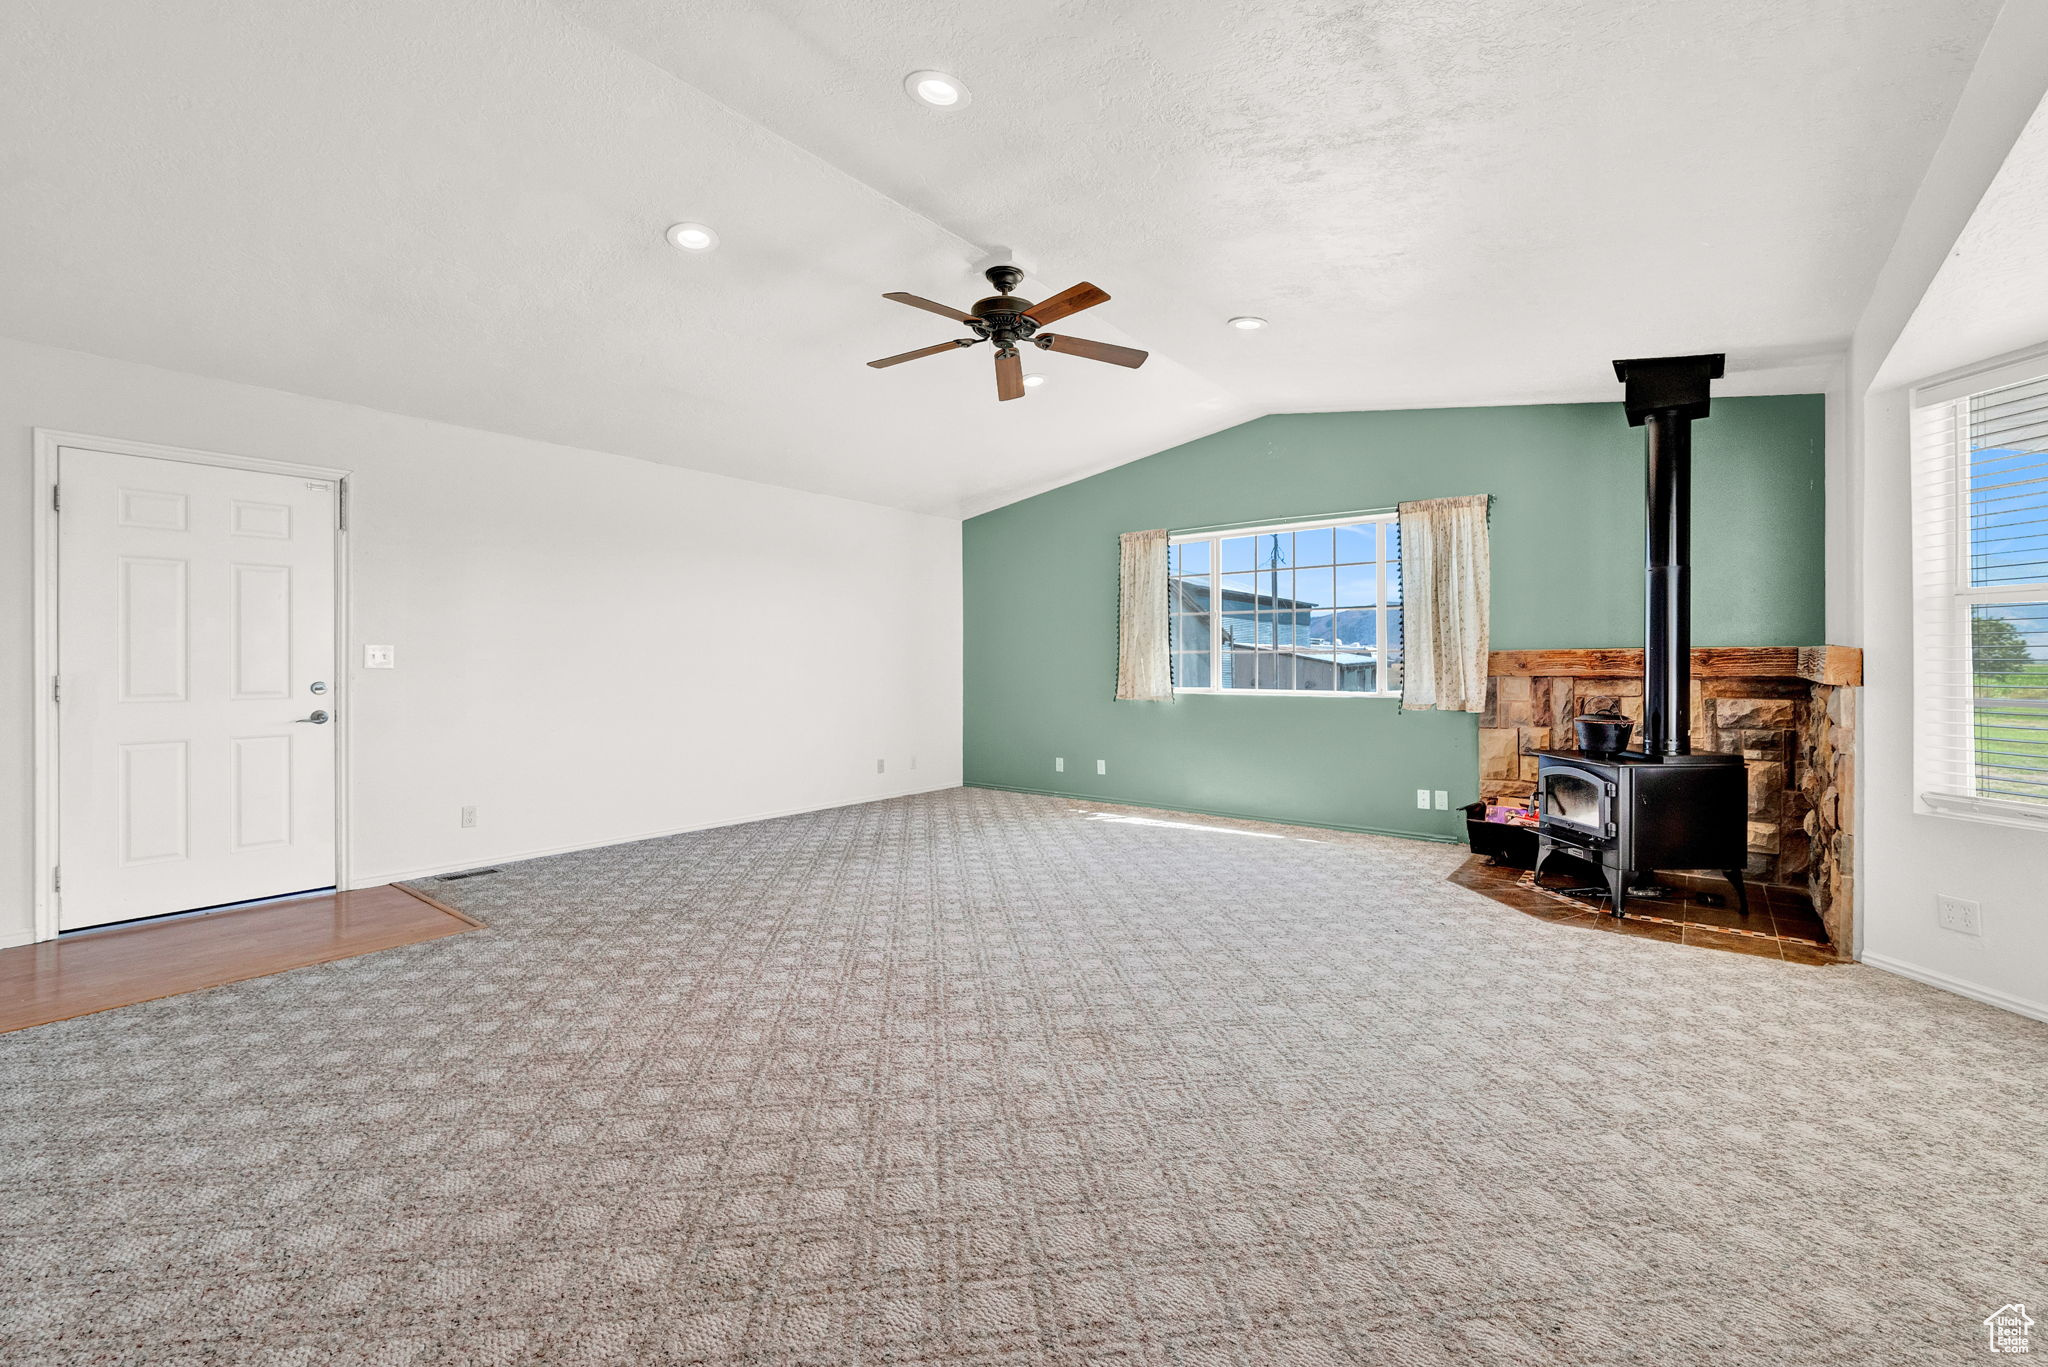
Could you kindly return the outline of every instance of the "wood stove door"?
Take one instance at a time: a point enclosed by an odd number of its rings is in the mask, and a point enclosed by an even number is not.
[[[1613,813],[1614,785],[1597,774],[1572,767],[1545,767],[1540,776],[1540,810],[1545,826],[1555,823],[1569,829],[1556,833],[1568,836],[1575,833],[1602,839],[1614,837],[1616,830]]]

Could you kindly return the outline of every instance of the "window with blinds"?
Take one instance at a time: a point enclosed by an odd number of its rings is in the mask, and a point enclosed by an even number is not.
[[[2048,358],[2041,358],[1920,397],[1916,406],[1915,519],[1916,776],[1923,810],[2048,826]]]

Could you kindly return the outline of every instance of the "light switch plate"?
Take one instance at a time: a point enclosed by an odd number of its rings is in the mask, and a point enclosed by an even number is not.
[[[388,669],[395,668],[395,647],[388,644],[365,644],[364,649],[364,668],[369,669]]]
[[[1433,790],[1434,810],[1448,810],[1448,797],[1447,790]]]
[[[1431,798],[1430,791],[1426,789],[1417,789],[1416,794],[1416,806],[1420,809],[1431,809]]]

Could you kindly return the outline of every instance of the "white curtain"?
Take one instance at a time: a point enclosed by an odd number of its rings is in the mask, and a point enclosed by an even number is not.
[[[1489,497],[1481,495],[1400,503],[1401,567],[1404,604],[1403,636],[1405,665],[1401,704],[1406,708],[1482,712],[1488,679],[1490,592],[1490,555],[1487,520]]]
[[[1127,533],[1120,536],[1120,560],[1116,701],[1172,701],[1168,630],[1169,591],[1167,569],[1168,532],[1162,529]]]

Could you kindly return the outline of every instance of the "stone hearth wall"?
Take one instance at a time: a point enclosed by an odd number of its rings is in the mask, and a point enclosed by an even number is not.
[[[1693,746],[1697,751],[1742,753],[1748,769],[1748,876],[1756,881],[1794,886],[1809,893],[1836,946],[1846,951],[1850,942],[1854,688],[1785,677],[1733,678],[1710,676],[1693,682]],[[1575,749],[1574,717],[1611,708],[1642,725],[1643,685],[1640,677],[1492,675],[1479,732],[1481,798],[1489,802],[1519,802],[1535,793],[1538,749]]]
[[[1808,890],[1833,943],[1844,955],[1853,952],[1853,815],[1856,689],[1815,683],[1800,735],[1800,763],[1795,776],[1806,811],[1801,822],[1813,853],[1808,872]]]

